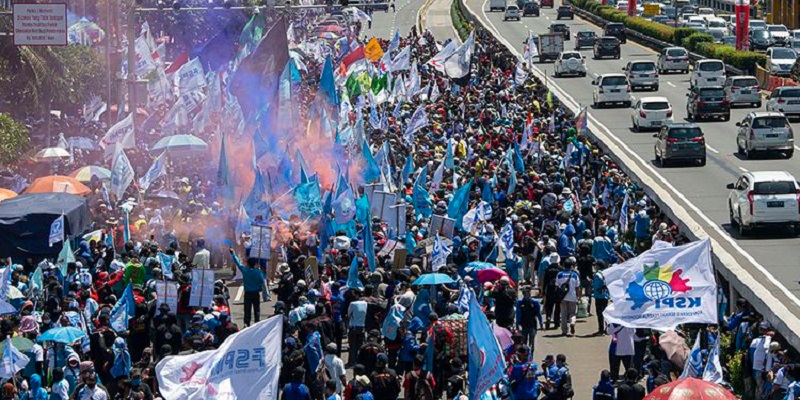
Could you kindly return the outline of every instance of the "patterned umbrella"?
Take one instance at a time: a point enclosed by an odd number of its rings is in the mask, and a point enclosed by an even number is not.
[[[70,155],[68,151],[64,149],[57,147],[50,148],[46,148],[36,153],[35,158],[37,161],[44,162],[48,162],[53,159],[57,159],[69,157]]]
[[[111,178],[111,171],[105,168],[98,166],[86,166],[78,169],[69,174],[69,176],[76,179],[81,182],[91,182],[93,176],[101,180],[107,180]]]
[[[735,395],[723,387],[713,383],[694,378],[683,378],[661,386],[657,388],[643,399],[645,400],[739,400]]]

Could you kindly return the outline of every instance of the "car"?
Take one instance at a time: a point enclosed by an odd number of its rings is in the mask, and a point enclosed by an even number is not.
[[[540,6],[542,7],[546,7],[553,8],[554,6],[554,0],[540,0]]]
[[[622,44],[626,43],[627,39],[626,31],[624,24],[620,23],[612,22],[605,25],[603,36],[612,36],[617,38]]]
[[[540,6],[537,2],[531,1],[530,1],[526,3],[522,9],[522,15],[525,16],[533,15],[534,16],[540,16]]]
[[[659,87],[659,75],[654,61],[646,60],[642,60],[638,61],[632,61],[622,68],[625,73],[633,91],[634,91],[638,88],[650,88],[654,91],[657,91]]]
[[[617,10],[625,12],[628,10],[628,2],[626,1],[618,1],[616,5]]]
[[[505,10],[504,17],[504,21],[509,21],[507,20],[513,19],[518,21],[521,20],[521,15],[519,7],[515,5],[508,5]]]
[[[775,45],[782,46],[786,46],[790,40],[790,36],[788,28],[784,25],[780,24],[774,24],[770,25],[767,25],[767,29],[775,42]]]
[[[787,118],[800,118],[800,87],[796,86],[782,86],[776,88],[768,95],[766,105],[766,110],[780,112],[787,116]]]
[[[687,101],[686,110],[688,120],[697,121],[708,118],[718,118],[724,121],[730,120],[730,103],[726,98],[723,86],[714,86],[700,87],[694,86],[687,94]]]
[[[724,81],[725,77],[725,68],[724,64],[721,60],[711,59],[703,59],[695,62],[694,67],[690,76],[690,87],[698,86],[700,87],[721,85]]]
[[[796,52],[790,48],[770,47],[766,52],[767,59],[766,68],[769,73],[776,76],[781,76],[788,77],[791,73],[791,71],[798,57]]]
[[[667,47],[660,51],[657,61],[657,68],[659,73],[663,74],[669,71],[679,71],[685,74],[689,73],[689,53],[684,47]]]
[[[766,227],[784,227],[789,229],[792,234],[797,234],[800,227],[800,188],[794,176],[785,171],[749,171],[741,175],[735,183],[729,183],[726,187],[731,190],[728,198],[729,220],[732,228],[737,229],[740,236],[745,236],[755,229]]]
[[[795,40],[800,40],[800,29],[794,29],[790,31],[790,39]]]
[[[612,57],[616,59],[620,59],[620,51],[621,45],[619,40],[615,37],[608,36],[604,36],[596,39],[593,46],[593,59],[599,59],[605,57]]]
[[[685,24],[686,29],[687,28],[693,29],[701,33],[708,33],[708,29],[706,27],[704,22],[696,21],[690,21]]]
[[[489,11],[491,12],[495,10],[500,10],[498,11],[504,12],[507,5],[506,0],[490,0],[489,5]]]
[[[584,77],[586,76],[586,66],[584,58],[579,51],[564,51],[559,54],[554,67],[554,73],[556,77],[561,77],[567,75],[572,75]]]
[[[790,41],[789,48],[793,49],[796,53],[800,54],[800,39],[794,39]]]
[[[696,162],[701,166],[706,165],[706,149],[704,135],[701,128],[697,125],[692,123],[668,123],[661,127],[658,133],[653,135],[656,139],[654,146],[654,156],[657,164],[661,167],[666,167],[674,161],[691,161]]]
[[[651,21],[662,24],[666,25],[669,20],[670,22],[670,17],[666,15],[656,15],[652,17],[651,16]]]
[[[611,104],[620,104],[624,107],[630,107],[632,102],[630,86],[625,75],[614,73],[604,74],[597,77],[592,83],[595,87],[593,94],[593,104],[594,108],[599,108]]]
[[[569,25],[568,27],[565,23],[552,23],[549,27],[549,32],[552,33],[559,33],[563,34],[564,38],[565,41],[570,40],[570,35],[571,37]]]
[[[726,97],[732,107],[737,104],[749,104],[759,109],[762,104],[761,94],[758,79],[753,76],[732,76],[727,77],[723,85]]]
[[[673,122],[673,110],[671,105],[666,97],[642,97],[633,106],[633,111],[631,117],[632,125],[634,132],[639,132],[646,129],[659,129],[665,124]]]
[[[784,113],[773,111],[761,111],[759,112],[751,112],[740,122],[735,123],[738,128],[736,139],[737,153],[748,159],[752,158],[757,152],[780,152],[787,158],[791,158],[794,150],[794,143],[793,130]]]
[[[721,44],[733,47],[735,47],[736,43],[736,36],[732,36],[728,35],[727,36],[723,36],[720,41]]]
[[[749,38],[749,49],[752,51],[764,51],[773,46],[774,44],[774,40],[770,34],[766,29],[756,28],[750,30],[748,34]]]
[[[762,20],[758,20],[750,19],[748,28],[749,30],[756,29],[762,29],[767,30],[767,24],[766,22]]]
[[[571,20],[575,19],[574,18],[574,9],[572,5],[563,5],[558,7],[557,12],[557,20],[559,20],[563,18],[567,18]]]
[[[593,47],[594,44],[597,37],[594,31],[590,31],[580,31],[576,33],[575,38],[575,50],[579,50],[583,47]]]
[[[720,37],[727,36],[729,33],[728,29],[727,24],[722,18],[715,17],[711,18],[706,18],[706,26],[708,30],[715,38]]]
[[[704,16],[715,17],[715,13],[713,8],[707,8],[703,7],[705,8],[699,8],[696,13],[700,16]]]

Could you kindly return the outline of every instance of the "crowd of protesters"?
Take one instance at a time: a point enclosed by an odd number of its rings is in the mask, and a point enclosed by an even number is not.
[[[327,243],[320,243],[319,228],[298,213],[287,219],[266,218],[283,232],[273,243],[273,259],[263,263],[233,236],[234,216],[218,201],[208,165],[178,165],[170,185],[180,197],[172,203],[139,204],[129,220],[130,241],[125,242],[119,205],[104,196],[102,182],[92,182],[88,198],[96,228],[104,231],[99,240],[77,240],[74,262],[67,263],[65,277],[53,262],[33,259],[9,261],[9,284],[25,295],[15,314],[0,319],[1,337],[28,339],[34,343],[23,351],[31,362],[0,388],[2,399],[152,399],[160,396],[154,366],[168,355],[189,354],[218,347],[228,337],[261,319],[261,303],[272,295],[276,300],[270,311],[285,318],[280,384],[282,400],[455,399],[469,392],[465,321],[456,302],[462,284],[473,288],[496,332],[507,333],[510,340],[503,349],[508,365],[507,379],[493,390],[497,398],[565,400],[575,395],[567,350],[550,356],[536,350],[537,333],[547,330],[573,337],[577,318],[596,317],[597,335],[609,335],[609,369],[601,372],[594,399],[636,400],[680,375],[683,366],[659,346],[659,332],[605,324],[602,313],[609,301],[602,270],[645,251],[657,240],[680,245],[687,242],[673,222],[576,125],[576,116],[559,104],[544,84],[531,76],[517,83],[518,61],[487,33],[478,30],[471,74],[456,83],[424,63],[441,49],[431,34],[413,31],[400,41],[400,47],[411,46],[412,58],[419,61],[422,86],[436,85],[441,95],[434,99],[431,92],[408,95],[386,129],[370,129],[371,144],[390,143],[389,162],[400,167],[412,153],[414,171],[427,170],[429,182],[449,146],[454,153],[454,166],[430,191],[433,214],[444,216],[456,190],[472,178],[468,209],[484,201],[491,206],[491,216],[474,231],[455,230],[447,263],[437,271],[456,281],[431,289],[410,284],[431,269],[425,242],[432,242],[431,220],[415,218],[413,193],[415,177],[392,177],[407,208],[408,236],[396,237],[388,222],[377,218],[356,223],[356,236],[337,230]],[[728,379],[745,382],[747,391],[757,399],[783,399],[798,373],[769,325],[743,300],[720,326],[688,327],[678,334],[691,339],[699,328],[704,349],[708,350],[722,331],[734,338],[731,352],[746,353],[740,375]],[[242,279],[245,307],[242,327],[235,325],[226,282],[216,281],[212,305],[190,308],[191,272],[197,268],[218,270],[231,264]],[[125,331],[111,329],[110,312],[130,283],[137,308]],[[363,247],[365,224],[371,224],[376,253],[391,239],[404,243],[406,262],[397,262],[398,252],[380,252],[372,273]],[[71,343],[37,342],[39,336],[61,325],[81,328],[88,336]],[[403,139],[403,130],[419,104],[426,108],[431,123],[413,136],[413,146]],[[481,283],[463,268],[472,261],[498,265],[507,275]],[[176,308],[155,298],[157,283],[167,279],[178,284]],[[322,63],[309,60],[302,74],[304,92],[315,89]],[[514,257],[499,250],[499,230],[510,220],[513,226]],[[522,170],[509,168],[507,151],[523,141]],[[42,289],[34,291],[31,282],[35,269],[42,268]],[[310,280],[306,269],[309,258],[319,256],[317,269]],[[355,259],[360,285],[353,285],[350,269]],[[163,265],[162,254],[175,258],[170,266]],[[382,104],[379,112],[396,105]],[[133,163],[143,169],[150,162]],[[399,322],[385,323],[399,314]]]

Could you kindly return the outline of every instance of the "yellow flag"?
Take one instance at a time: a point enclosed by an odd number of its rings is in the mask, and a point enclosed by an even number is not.
[[[373,62],[375,62],[379,60],[383,57],[384,53],[377,39],[373,37],[365,46],[364,51],[366,58]]]

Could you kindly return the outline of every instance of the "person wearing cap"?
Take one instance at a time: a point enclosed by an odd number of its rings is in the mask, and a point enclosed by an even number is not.
[[[355,378],[356,383],[355,390],[356,395],[352,398],[355,400],[376,400],[371,390],[372,386],[371,387],[372,381],[365,375],[360,375]]]
[[[244,288],[244,327],[250,327],[251,315],[256,324],[260,321],[260,312],[261,292],[266,290],[265,282],[266,278],[263,271],[257,265],[257,258],[247,258],[247,266],[244,266],[231,248],[229,251],[237,268],[241,271]]]
[[[305,369],[302,367],[296,367],[291,373],[291,381],[282,388],[280,400],[312,400],[310,392],[307,386],[303,382],[305,374]]]
[[[523,298],[516,301],[516,328],[523,335],[525,342],[531,349],[532,354],[535,350],[535,339],[539,329],[543,329],[544,325],[542,320],[541,305],[539,301],[531,297],[531,286],[522,286]]]
[[[341,395],[346,384],[346,376],[347,374],[343,360],[337,356],[338,348],[336,343],[328,343],[325,348],[325,355],[323,362],[331,380],[335,382],[335,393]]]
[[[548,392],[544,399],[549,400],[566,400],[574,396],[574,390],[572,384],[571,372],[565,354],[558,354],[555,358],[555,367],[557,368],[553,378],[545,382],[544,387]]]
[[[385,348],[380,344],[381,336],[381,332],[376,329],[372,329],[369,333],[367,343],[361,346],[358,352],[357,359],[356,359],[358,363],[364,365],[366,371],[372,371],[376,369],[378,355],[386,352]]]
[[[580,279],[579,275],[575,269],[576,265],[572,262],[569,269],[562,271],[557,274],[555,284],[558,289],[558,294],[561,298],[560,309],[560,319],[562,334],[566,336],[573,336],[575,333],[575,329],[577,310],[577,305],[581,299]]]
[[[528,353],[532,351],[526,346],[520,346],[516,354],[512,358],[512,364],[509,368],[507,373],[514,400],[534,400],[538,399],[540,391],[539,376],[543,375],[535,362],[529,360],[532,355]]]
[[[370,375],[370,381],[372,384],[372,394],[378,399],[397,399],[401,391],[401,387],[399,378],[394,370],[389,368],[387,364],[389,360],[387,353],[381,353],[377,355],[376,368]]]

